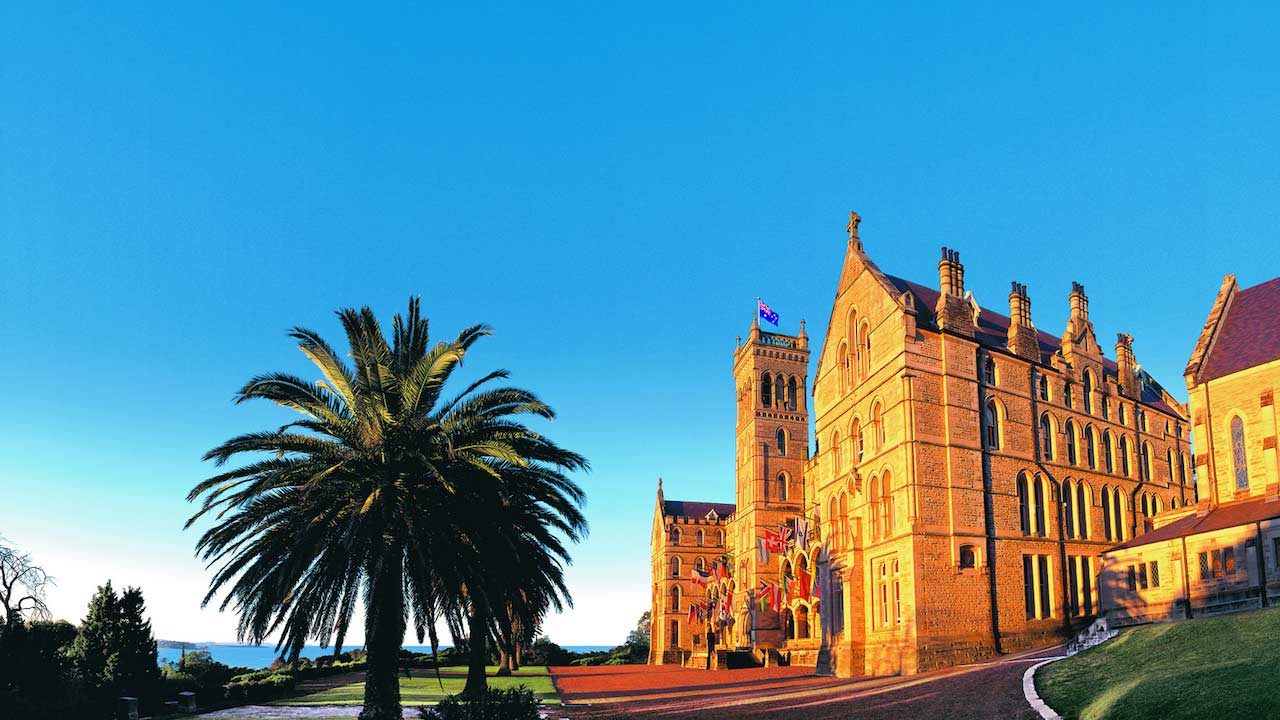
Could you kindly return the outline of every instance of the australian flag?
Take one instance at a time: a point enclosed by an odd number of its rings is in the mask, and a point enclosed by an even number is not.
[[[764,301],[758,298],[758,308],[760,318],[774,325],[775,327],[778,326],[778,321],[779,317],[777,313],[770,308]]]

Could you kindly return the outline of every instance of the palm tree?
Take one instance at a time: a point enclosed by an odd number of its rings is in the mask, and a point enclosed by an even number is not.
[[[198,483],[187,498],[204,500],[186,526],[211,513],[216,523],[201,536],[196,551],[215,570],[204,604],[225,592],[220,608],[235,607],[240,639],[258,643],[279,632],[277,647],[295,659],[308,638],[340,651],[357,605],[363,606],[367,659],[363,720],[399,719],[398,654],[410,619],[419,642],[428,636],[434,652],[438,647],[437,620],[455,629],[464,615],[471,620],[472,650],[484,654],[491,626],[489,604],[507,577],[485,573],[531,562],[553,575],[567,559],[564,541],[578,542],[587,528],[579,511],[584,494],[565,473],[587,468],[586,460],[521,424],[522,416],[555,417],[552,409],[527,390],[492,385],[509,377],[505,371],[490,372],[452,396],[443,395],[446,384],[473,344],[491,331],[481,324],[465,329],[453,340],[430,345],[427,322],[413,297],[404,316],[396,315],[390,344],[370,309],[338,311],[350,348],[350,365],[314,331],[295,327],[290,334],[324,379],[314,382],[278,372],[254,377],[237,393],[236,403],[261,398],[298,412],[301,418],[274,431],[247,433],[230,439],[204,456],[221,467],[234,457],[249,455],[244,464]],[[558,597],[568,598],[562,582],[554,585]]]

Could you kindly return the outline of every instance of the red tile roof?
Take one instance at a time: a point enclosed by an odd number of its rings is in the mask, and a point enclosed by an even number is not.
[[[663,515],[686,517],[702,519],[713,509],[720,518],[724,518],[735,512],[736,508],[735,504],[692,501],[670,500],[663,500]]]
[[[1280,517],[1280,501],[1268,500],[1264,496],[1220,505],[1212,509],[1206,515],[1192,514],[1114,547],[1112,550],[1126,549],[1253,523],[1263,520]]]
[[[917,325],[935,331],[939,330],[934,312],[941,291],[896,276],[886,275],[887,280],[900,292],[910,291],[916,297]],[[1007,351],[1007,336],[1011,321],[1008,317],[992,310],[980,307],[975,339],[985,347]],[[1180,415],[1166,403],[1160,390],[1142,382],[1141,402],[1170,415]],[[1061,349],[1062,339],[1037,328],[1037,339],[1043,363],[1046,356],[1052,355]],[[1114,380],[1118,374],[1118,367],[1114,360],[1103,357],[1102,362],[1104,375]]]
[[[1211,351],[1200,373],[1201,383],[1275,360],[1280,359],[1280,277],[1269,281],[1238,292],[1232,301],[1223,318]]]

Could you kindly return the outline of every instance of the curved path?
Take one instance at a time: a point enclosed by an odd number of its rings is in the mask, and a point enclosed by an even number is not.
[[[909,718],[1038,720],[1040,716],[1028,704],[1021,689],[1023,672],[1042,658],[1060,654],[1060,645],[983,662],[910,676],[845,679],[813,676],[813,668],[770,668],[716,671],[693,670],[663,666],[552,667],[553,678],[564,702],[568,704],[562,715],[577,720],[648,717],[708,720],[798,718],[809,720],[832,720],[856,717],[860,720],[905,720]]]

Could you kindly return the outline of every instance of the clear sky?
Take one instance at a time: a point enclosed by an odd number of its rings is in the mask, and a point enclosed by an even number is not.
[[[116,3],[86,9],[51,3],[4,3],[0,17],[0,373],[9,379],[0,426],[0,534],[34,554],[60,582],[52,597],[55,614],[78,620],[96,583],[141,584],[161,638],[231,640],[234,620],[197,605],[209,577],[192,555],[196,533],[182,531],[188,488],[212,470],[199,456],[232,433],[274,427],[284,415],[264,406],[232,406],[232,393],[255,372],[311,372],[284,332],[299,323],[338,337],[333,309],[367,303],[385,317],[419,293],[440,337],[479,321],[497,330],[469,358],[472,373],[503,366],[560,411],[547,433],[588,457],[590,539],[577,548],[569,578],[578,608],[547,623],[553,640],[566,644],[618,643],[648,604],[648,537],[658,476],[672,498],[732,501],[733,407],[730,355],[761,294],[794,333],[802,317],[821,342],[844,247],[847,211],[860,211],[865,248],[884,270],[934,286],[939,245],[961,250],[968,286],[982,303],[1006,309],[1010,279],[1028,284],[1037,325],[1061,333],[1071,280],[1085,283],[1100,342],[1111,349],[1116,331],[1132,332],[1139,361],[1182,399],[1181,371],[1224,273],[1236,272],[1245,287],[1280,274],[1280,82],[1280,17],[1216,3],[1159,8],[1053,6],[1016,8],[878,7],[587,3],[535,9],[524,3],[455,9],[340,5],[283,10],[257,3],[193,8]]]

